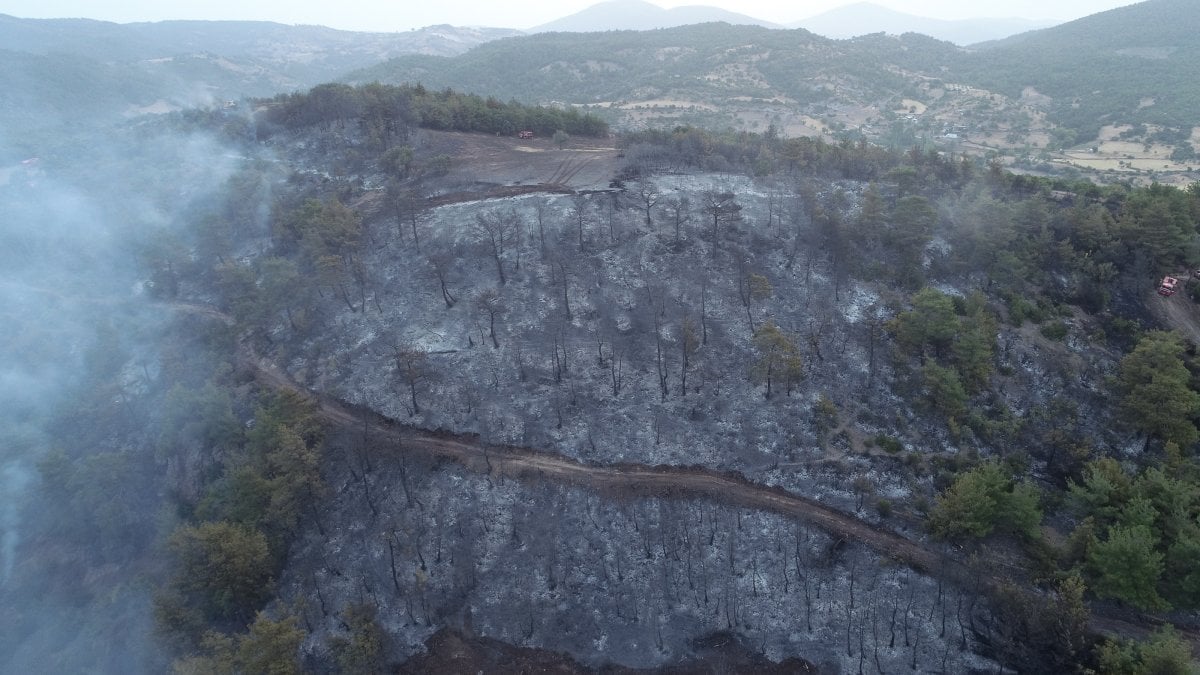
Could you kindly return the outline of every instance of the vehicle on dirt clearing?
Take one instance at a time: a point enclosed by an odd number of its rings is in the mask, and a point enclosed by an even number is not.
[[[1180,282],[1176,277],[1166,276],[1162,281],[1157,291],[1159,295],[1166,296],[1171,296],[1176,293]]]
[[[518,132],[518,137],[521,139],[534,139],[534,133],[530,130],[523,130]]]

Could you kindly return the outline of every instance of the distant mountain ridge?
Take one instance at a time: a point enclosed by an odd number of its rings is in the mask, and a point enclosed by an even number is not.
[[[962,45],[999,40],[1019,33],[1053,26],[1056,22],[1027,20],[1018,18],[987,18],[960,20],[940,20],[899,12],[868,2],[862,2],[838,8],[785,26],[712,6],[694,5],[665,9],[645,0],[606,0],[576,13],[530,29],[529,33],[552,32],[594,32],[618,30],[643,31],[722,21],[733,25],[752,25],[775,29],[802,28],[828,38],[843,39],[881,32],[890,34],[917,33]]]
[[[685,6],[665,9],[644,0],[606,0],[576,13],[530,29],[529,33],[554,32],[592,32],[616,30],[628,30],[643,31],[714,22],[721,22],[737,25],[753,25],[771,28],[782,28],[782,26],[741,14],[715,7],[699,5]]]
[[[436,25],[410,31],[389,33],[344,31],[321,26],[293,25],[260,21],[201,21],[183,20],[122,24],[86,19],[27,19],[0,14],[0,48],[34,54],[66,53],[108,60],[126,61],[159,58],[197,52],[209,52],[232,58],[250,57],[273,63],[319,62],[358,61],[383,58],[406,53],[418,53],[447,56],[458,54],[482,42],[523,34],[519,30],[500,28],[463,28],[446,25]]]
[[[487,41],[522,34],[512,29],[435,26],[399,33],[360,33],[315,26],[292,26],[268,22],[212,21],[174,21],[122,24],[84,19],[26,19],[0,14],[0,128],[11,144],[13,137],[27,142],[30,133],[64,124],[103,122],[141,111],[161,111],[305,88],[336,79],[347,72],[404,54],[453,56]]]
[[[123,25],[81,20],[29,20],[0,15],[0,133],[31,145],[29,131],[152,110],[160,111],[299,89],[332,80],[416,83],[529,102],[620,107],[651,101],[660,106],[718,111],[750,104],[770,113],[821,116],[832,107],[891,113],[900,105],[917,115],[919,107],[905,101],[953,83],[1001,93],[1061,127],[1056,146],[1089,140],[1105,124],[1158,124],[1185,135],[1200,124],[1200,87],[1191,65],[1200,61],[1200,3],[1195,0],[1147,0],[1053,27],[965,48],[917,33],[873,34],[846,40],[832,40],[807,31],[712,23],[645,31],[549,32],[521,37],[516,31],[438,26],[398,34],[359,33],[257,22],[171,22]],[[638,0],[622,0],[599,8],[651,8],[657,16],[668,11]],[[738,124],[728,117],[713,123]]]
[[[958,20],[942,20],[903,13],[868,2],[861,2],[834,9],[787,26],[794,28],[803,28],[823,36],[835,39],[842,39],[880,32],[891,34],[918,33],[964,46],[987,41],[997,40],[1028,31],[1051,27],[1058,22],[1032,20],[1017,18],[985,18]]]
[[[726,100],[782,97],[799,102],[844,101],[868,105],[905,87],[909,79],[899,71],[929,71],[955,58],[960,48],[916,34],[894,37],[874,35],[847,41],[834,41],[803,30],[774,30],[761,27],[711,23],[648,31],[620,31],[581,33],[544,33],[487,43],[455,58],[405,56],[348,75],[348,82],[422,83],[431,88],[449,87],[497,97],[582,104],[609,101],[676,98],[719,105]]]
[[[621,106],[635,101],[681,102],[681,106],[736,107],[750,100],[797,110],[852,106],[878,110],[943,82],[998,92],[1045,112],[1053,124],[1063,127],[1053,142],[1065,146],[1095,138],[1102,125],[1152,123],[1170,127],[1185,135],[1200,124],[1200,84],[1191,65],[1200,61],[1200,3],[1193,0],[1148,0],[1136,4],[970,49],[914,33],[898,35],[873,34],[849,40],[829,40],[806,30],[770,30],[755,26],[707,24],[644,32],[548,33],[491,42],[455,58],[407,56],[349,75],[351,81],[415,82],[528,101]]]

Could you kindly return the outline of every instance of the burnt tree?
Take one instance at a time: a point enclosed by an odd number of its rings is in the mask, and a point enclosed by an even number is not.
[[[515,212],[510,210],[505,212],[493,211],[477,214],[473,230],[476,236],[490,254],[496,266],[499,285],[505,285],[507,281],[504,269],[504,259],[507,247],[515,237],[519,219]]]

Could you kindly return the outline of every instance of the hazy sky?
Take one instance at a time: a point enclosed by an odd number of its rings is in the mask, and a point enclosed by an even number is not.
[[[486,0],[309,0],[0,0],[0,13],[29,18],[83,17],[121,22],[191,19],[267,20],[291,24],[316,24],[351,30],[398,31],[443,23],[458,25],[528,28],[560,18],[594,4],[598,0],[517,0],[513,2]],[[1134,4],[1135,0],[872,0],[877,4],[907,13],[936,18],[1007,17],[1067,20],[1125,5]],[[652,0],[660,6],[715,5],[777,23],[791,23],[852,2],[847,0]]]

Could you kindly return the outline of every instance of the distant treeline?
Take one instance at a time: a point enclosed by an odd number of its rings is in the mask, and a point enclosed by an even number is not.
[[[364,85],[322,84],[305,93],[282,94],[262,101],[263,109],[258,118],[259,137],[269,136],[277,129],[297,129],[315,126],[326,129],[358,123],[370,137],[386,146],[394,136],[403,138],[412,127],[451,131],[514,134],[521,130],[530,130],[540,135],[550,135],[559,130],[572,135],[596,137],[607,135],[609,126],[600,118],[574,110],[525,105],[512,101],[505,103],[494,98],[456,92],[449,89],[430,91],[419,84],[398,86],[374,83]]]

